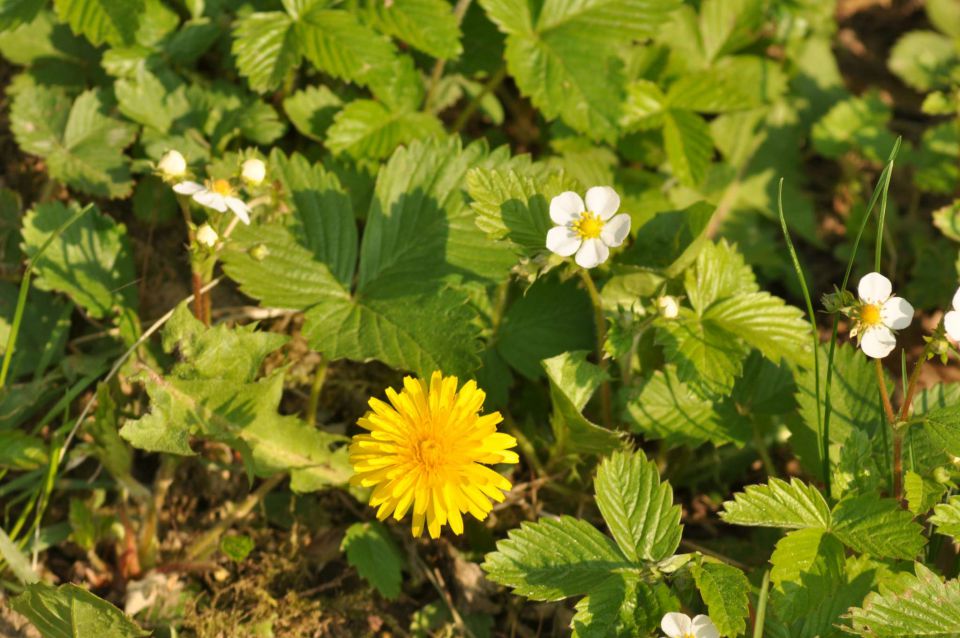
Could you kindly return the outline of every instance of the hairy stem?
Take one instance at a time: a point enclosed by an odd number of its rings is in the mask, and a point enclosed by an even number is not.
[[[596,334],[596,347],[598,364],[602,371],[606,372],[608,368],[608,363],[604,356],[604,345],[606,338],[606,321],[599,292],[587,269],[579,268],[578,272],[586,287],[591,299],[595,314]],[[612,424],[612,400],[609,380],[605,379],[601,386],[601,399],[602,421],[605,428],[610,429]]]
[[[505,65],[502,65],[489,79],[483,86],[480,92],[475,95],[463,110],[458,115],[451,128],[453,133],[459,133],[465,126],[470,118],[479,107],[481,101],[490,93],[496,90],[506,77],[507,71]]]
[[[882,365],[880,359],[874,359],[877,382],[885,414],[892,432],[893,442],[892,454],[893,458],[893,496],[897,501],[901,501],[902,491],[902,434],[897,426],[897,418],[890,400],[889,394],[885,383]]]
[[[328,365],[326,359],[321,354],[321,359],[316,369],[309,397],[306,417],[306,421],[310,426],[314,426],[316,422],[316,414],[318,410],[320,397],[326,378]]]

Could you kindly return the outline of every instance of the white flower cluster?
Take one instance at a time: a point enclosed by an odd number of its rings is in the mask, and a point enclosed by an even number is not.
[[[230,180],[224,179],[207,180],[203,184],[186,179],[188,168],[186,161],[182,154],[174,149],[166,153],[157,164],[157,171],[164,180],[174,183],[173,190],[179,194],[190,196],[198,204],[222,213],[232,211],[245,225],[250,223],[250,209],[247,203],[237,196],[236,190]],[[266,177],[266,164],[260,159],[252,158],[245,161],[241,166],[240,177],[246,185],[254,187],[260,185]],[[206,233],[206,239],[214,244],[217,240]]]

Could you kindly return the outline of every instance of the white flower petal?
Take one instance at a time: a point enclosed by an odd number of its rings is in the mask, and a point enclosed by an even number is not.
[[[547,233],[546,246],[550,251],[561,256],[566,257],[573,255],[581,246],[582,241],[578,234],[571,229],[565,226],[555,226]]]
[[[615,216],[604,224],[601,234],[601,238],[608,247],[617,247],[621,245],[629,233],[631,222],[629,215],[625,214],[621,214]]]
[[[955,311],[948,311],[944,316],[944,327],[948,336],[955,341],[960,341],[960,311],[953,310]]]
[[[549,211],[552,221],[558,225],[564,225],[575,222],[585,209],[584,203],[580,196],[576,193],[571,191],[566,191],[552,198]]]
[[[953,297],[952,302],[953,309],[960,311],[960,288],[958,288]]]
[[[246,225],[250,225],[249,208],[245,202],[237,198],[231,197],[226,197],[225,202],[226,206],[235,213],[238,218]]]
[[[661,622],[661,629],[666,633],[669,638],[681,638],[692,631],[692,621],[688,615],[677,612],[670,612],[665,614]]]
[[[882,326],[874,326],[866,330],[862,335],[860,342],[860,347],[867,356],[877,359],[883,358],[890,354],[896,345],[896,338],[889,328]]]
[[[598,238],[586,239],[576,254],[575,260],[577,264],[584,268],[592,268],[597,266],[606,261],[609,255],[609,248]]]
[[[693,634],[697,638],[720,638],[720,633],[712,621],[708,616],[700,614],[694,617],[692,621]]]
[[[892,329],[897,330],[902,330],[909,326],[912,320],[914,313],[914,308],[909,302],[900,297],[892,297],[885,302],[881,308],[880,314],[883,324]]]
[[[192,196],[195,201],[203,206],[216,210],[221,213],[227,211],[227,206],[223,196],[208,190],[204,189],[197,192]]]
[[[188,195],[193,195],[201,191],[206,190],[203,185],[192,181],[184,181],[173,186],[173,190],[179,194]]]
[[[587,209],[597,215],[603,220],[608,220],[616,213],[620,205],[620,198],[614,189],[608,186],[596,186],[589,189],[586,194],[586,205]]]
[[[892,293],[892,285],[889,279],[877,272],[871,272],[861,278],[858,284],[858,294],[861,300],[871,304],[877,304],[886,301]]]

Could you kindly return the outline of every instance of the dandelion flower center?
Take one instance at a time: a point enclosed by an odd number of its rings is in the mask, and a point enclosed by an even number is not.
[[[232,194],[232,188],[229,181],[225,179],[217,179],[212,182],[211,186],[211,190],[216,193],[222,196],[228,196]]]
[[[867,304],[862,307],[860,314],[860,320],[866,327],[870,327],[878,325],[881,323],[881,309],[879,305],[873,304]]]
[[[499,413],[480,415],[486,394],[471,380],[458,389],[458,379],[435,372],[429,381],[405,377],[401,391],[387,389],[388,403],[375,398],[369,400],[370,411],[357,421],[366,432],[353,437],[349,453],[354,472],[353,484],[373,488],[369,505],[378,508],[377,517],[382,520],[391,515],[398,521],[412,508],[412,534],[419,537],[426,525],[431,537],[438,538],[443,525],[447,523],[456,534],[463,533],[462,514],[468,513],[482,521],[492,509],[494,503],[504,501],[504,492],[511,488],[510,481],[490,468],[490,464],[519,462],[517,454],[510,450],[518,444],[513,437],[496,431],[502,418]]]
[[[599,238],[605,222],[597,215],[589,211],[584,211],[577,221],[573,223],[573,229],[582,240]]]

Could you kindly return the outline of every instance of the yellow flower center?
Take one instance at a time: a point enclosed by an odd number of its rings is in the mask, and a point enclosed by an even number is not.
[[[212,182],[211,186],[211,190],[216,193],[222,196],[229,196],[232,192],[232,188],[229,181],[224,179],[217,179]]]
[[[868,327],[879,325],[881,322],[881,309],[879,305],[873,304],[869,304],[863,306],[860,312],[860,319],[863,324]]]
[[[441,465],[444,456],[442,446],[437,441],[432,438],[424,438],[418,445],[415,454],[417,459],[427,471],[434,471]]]
[[[604,221],[597,215],[589,211],[584,211],[579,218],[573,225],[573,230],[578,234],[581,239],[593,239],[599,237],[604,226]]]

